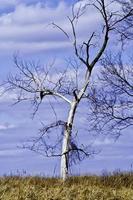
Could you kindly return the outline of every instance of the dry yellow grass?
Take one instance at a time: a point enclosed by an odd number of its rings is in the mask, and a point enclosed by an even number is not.
[[[133,200],[133,173],[124,174],[120,173],[117,173],[112,175],[95,176],[73,177],[69,178],[64,184],[60,179],[54,178],[31,177],[25,177],[13,176],[0,178],[0,200]]]

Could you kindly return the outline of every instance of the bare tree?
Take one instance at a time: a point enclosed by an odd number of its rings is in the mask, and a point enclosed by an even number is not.
[[[133,40],[133,16],[131,13],[130,17],[126,18],[124,21],[124,23],[120,24],[119,23],[116,29],[116,34],[120,34],[120,39],[122,43],[122,45],[126,44],[124,43],[131,40]],[[122,6],[122,8],[123,12],[129,14],[127,13],[132,12],[133,5],[133,1],[131,0],[114,0]]]
[[[89,117],[90,123],[90,127],[94,130],[98,132],[103,132],[107,134],[110,134],[118,138],[122,132],[124,130],[129,127],[133,127],[133,60],[130,58],[128,62],[124,62],[122,59],[122,55],[120,54],[114,56],[111,54],[107,54],[103,60],[102,59],[102,63],[103,69],[101,70],[101,74],[98,79],[100,83],[99,87],[95,86],[93,86],[88,96],[89,98],[89,102],[91,110],[91,116]]]
[[[80,102],[85,100],[87,97],[86,93],[89,87],[93,69],[97,65],[105,51],[107,47],[110,37],[114,37],[111,35],[118,29],[118,25],[122,24],[132,16],[132,7],[126,12],[120,7],[119,11],[113,11],[112,9],[113,5],[116,5],[114,1],[97,0],[93,1],[87,1],[79,1],[81,4],[77,10],[73,5],[72,10],[72,16],[68,18],[71,27],[72,33],[72,40],[75,57],[69,62],[69,66],[63,71],[58,74],[58,78],[53,80],[51,71],[54,69],[54,63],[47,67],[43,67],[39,66],[32,62],[27,62],[22,60],[17,57],[13,58],[18,71],[18,75],[10,75],[6,81],[5,86],[7,91],[12,90],[17,91],[18,97],[18,102],[25,100],[32,100],[34,107],[34,115],[38,111],[39,107],[44,99],[48,96],[56,100],[59,98],[69,106],[68,115],[66,121],[61,120],[57,120],[47,126],[44,125],[40,132],[40,136],[36,138],[33,142],[33,144],[30,148],[35,151],[45,154],[47,156],[61,156],[61,176],[64,181],[68,176],[70,163],[82,160],[86,157],[90,156],[94,152],[90,151],[89,146],[81,145],[79,146],[75,141],[76,135],[79,133],[74,133],[74,121],[77,111]],[[91,7],[97,11],[101,15],[102,19],[101,23],[102,27],[98,32],[92,32],[88,38],[87,41],[79,42],[77,35],[76,26],[80,17],[86,12],[87,12],[89,7]],[[71,41],[71,36],[61,27],[54,23],[52,24],[57,28]],[[52,145],[53,137],[49,140],[51,134],[57,134],[56,140]],[[81,68],[83,73],[78,73]],[[100,34],[100,39],[96,36]],[[95,46],[96,42],[100,45]],[[72,70],[70,75],[70,70]]]
[[[123,23],[119,23],[114,32],[120,36],[118,41],[121,41],[122,47],[116,54],[112,53],[111,51],[105,54],[101,61],[101,69],[102,69],[99,73],[97,81],[93,85],[90,89],[88,93],[89,103],[90,108],[89,117],[90,126],[89,131],[100,133],[108,134],[114,136],[116,140],[127,127],[132,127],[133,123],[133,98],[132,100],[133,94],[133,82],[132,78],[133,74],[133,66],[132,68],[133,62],[132,56],[127,55],[126,50],[123,51],[123,46],[124,48],[125,43],[129,42],[127,46],[132,44],[133,40],[133,16],[131,13],[130,17],[126,18]],[[122,9],[124,13],[132,12],[133,4],[132,0],[127,1],[123,0],[116,0],[116,2],[120,4]]]

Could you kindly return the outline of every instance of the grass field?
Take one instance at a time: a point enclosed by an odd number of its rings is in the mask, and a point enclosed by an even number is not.
[[[29,177],[12,176],[4,177],[0,178],[0,200],[133,200],[133,173],[113,173],[112,175],[106,174],[107,175],[97,176],[72,177],[71,176],[64,184],[60,179],[56,178]]]

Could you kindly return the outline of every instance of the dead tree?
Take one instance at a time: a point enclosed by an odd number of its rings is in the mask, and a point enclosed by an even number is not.
[[[122,9],[115,11],[111,10],[112,7],[116,5],[115,1],[111,1],[99,0],[91,1],[79,1],[81,4],[78,9],[73,6],[72,9],[72,16],[68,18],[71,28],[73,34],[70,35],[61,27],[54,23],[52,23],[54,27],[58,28],[68,39],[68,40],[72,41],[74,52],[73,61],[69,62],[71,68],[63,70],[57,80],[52,79],[51,71],[54,67],[53,62],[50,67],[47,68],[39,66],[31,62],[29,63],[20,59],[16,57],[14,59],[15,64],[18,70],[18,74],[9,76],[5,84],[6,90],[13,90],[17,91],[18,97],[18,102],[25,100],[32,99],[34,107],[34,114],[37,112],[42,101],[47,97],[54,97],[55,99],[59,98],[67,104],[69,105],[68,116],[66,121],[58,120],[50,125],[42,127],[40,136],[33,141],[33,144],[30,148],[35,151],[42,153],[49,157],[54,156],[61,156],[61,176],[64,181],[68,176],[69,170],[69,166],[72,161],[79,160],[79,161],[88,156],[92,153],[88,147],[83,145],[79,146],[79,145],[75,143],[74,128],[74,121],[79,103],[87,98],[86,93],[89,87],[90,83],[90,79],[92,75],[93,70],[100,60],[102,56],[107,48],[108,43],[113,34],[117,29],[119,24],[123,24],[126,20],[130,18],[132,14],[133,9],[129,9],[126,13]],[[91,7],[97,11],[102,18],[101,23],[102,27],[101,29],[91,33],[87,40],[80,42],[77,36],[76,26],[78,22],[84,13],[87,12],[89,7]],[[46,140],[46,134],[49,138],[50,133],[53,133],[55,128],[59,127],[60,133],[52,146]],[[70,69],[73,69],[74,73],[73,77],[70,77],[69,73],[68,73]],[[82,70],[82,74],[79,73],[78,64]],[[100,34],[100,38],[97,37],[97,33]],[[62,145],[62,149],[60,149],[60,144]],[[94,45],[97,43],[98,45]],[[89,18],[89,12],[88,15]]]

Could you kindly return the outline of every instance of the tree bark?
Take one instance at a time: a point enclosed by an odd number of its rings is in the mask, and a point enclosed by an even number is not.
[[[71,135],[73,123],[74,118],[76,110],[77,105],[78,103],[77,101],[73,101],[71,104],[71,105],[68,116],[68,120],[67,120],[64,132],[62,147],[61,165],[61,170],[60,175],[64,182],[66,180],[68,176],[69,166],[69,148],[70,144],[69,146],[71,139]]]

